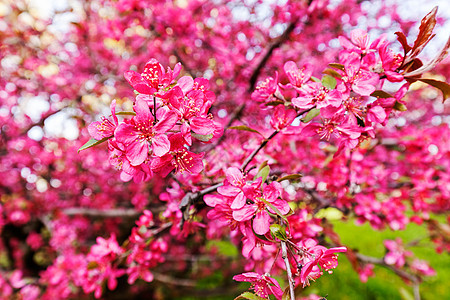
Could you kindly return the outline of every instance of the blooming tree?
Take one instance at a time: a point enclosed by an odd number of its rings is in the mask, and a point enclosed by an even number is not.
[[[263,1],[174,1],[94,0],[71,3],[57,11],[52,19],[42,19],[27,2],[13,1],[0,5],[1,60],[0,97],[1,101],[0,170],[2,175],[0,211],[0,299],[44,299],[105,298],[133,296],[178,297],[177,291],[162,290],[158,282],[195,291],[196,279],[219,270],[229,281],[251,283],[250,291],[236,291],[237,299],[299,299],[306,286],[338,267],[338,254],[346,255],[363,282],[374,275],[374,264],[384,266],[414,286],[415,299],[420,299],[419,285],[424,277],[436,274],[426,261],[416,258],[400,238],[383,242],[387,252],[383,258],[371,257],[343,244],[324,212],[331,208],[344,218],[354,218],[358,224],[369,223],[374,230],[402,230],[411,222],[426,226],[437,253],[449,252],[450,160],[448,106],[444,102],[450,95],[448,59],[450,40],[430,60],[421,52],[434,36],[434,26],[445,23],[433,8],[418,24],[401,19],[394,8],[374,10],[364,1],[283,1],[269,4]],[[56,133],[57,120],[78,134],[64,138]],[[219,252],[218,245],[239,251],[231,260]],[[387,18],[398,31],[385,29],[375,21]],[[64,28],[58,28],[58,18],[72,19]],[[357,22],[362,18],[374,19],[366,28]]]

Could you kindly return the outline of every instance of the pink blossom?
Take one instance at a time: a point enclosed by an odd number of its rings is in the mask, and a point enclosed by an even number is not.
[[[100,140],[104,138],[108,138],[113,136],[114,132],[118,125],[118,119],[115,113],[116,101],[117,100],[113,100],[110,105],[112,120],[102,117],[102,121],[98,121],[91,123],[88,127],[89,134],[96,140]]]
[[[252,284],[251,288],[253,289],[257,295],[261,297],[266,298],[270,295],[274,295],[276,299],[281,299],[283,292],[281,288],[276,280],[267,275],[261,275],[257,273],[253,272],[248,272],[233,276],[233,280],[240,281],[251,282]]]
[[[168,137],[164,134],[173,127],[177,120],[176,115],[172,112],[161,109],[158,110],[158,121],[155,120],[146,102],[141,100],[137,100],[134,107],[136,114],[129,123],[121,123],[117,128],[115,132],[115,138],[126,146],[126,156],[129,160],[132,166],[136,166],[141,164],[148,158],[149,144],[150,142],[151,144],[153,152],[156,156],[161,156],[167,153],[170,149],[170,143]]]

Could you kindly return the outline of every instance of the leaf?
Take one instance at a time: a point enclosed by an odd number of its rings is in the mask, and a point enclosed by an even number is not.
[[[281,218],[289,225],[289,223],[285,215],[282,214],[274,205],[263,198],[259,197],[258,198],[259,200],[263,202],[273,210],[276,214],[277,215]]]
[[[130,115],[135,116],[136,114],[135,112],[127,111],[123,111],[121,112],[117,112],[114,114],[119,115]]]
[[[310,121],[315,117],[319,115],[320,111],[320,109],[319,109],[313,108],[315,109],[311,109],[305,116],[301,121],[305,123],[306,123]]]
[[[284,102],[280,100],[272,100],[274,101],[270,101],[265,104],[267,106],[276,106],[282,104],[284,104]]]
[[[408,45],[406,36],[405,35],[403,32],[395,32],[396,36],[397,34],[397,39],[401,44],[404,50],[404,56],[405,58],[407,54],[412,48],[412,47]]]
[[[393,107],[393,109],[400,111],[407,111],[407,107],[403,104],[397,101],[396,101]]]
[[[286,241],[287,239],[286,229],[282,226],[278,224],[274,224],[270,225],[270,231],[272,236],[282,241]]]
[[[379,98],[393,98],[395,97],[390,94],[384,91],[380,90],[377,90],[375,91],[371,94],[371,96]]]
[[[266,166],[259,170],[259,171],[255,176],[254,180],[255,180],[260,177],[262,177],[262,181],[261,185],[265,182],[270,172],[270,167],[268,166]]]
[[[291,299],[290,290],[289,284],[285,289],[282,296],[282,300],[289,300]]]
[[[331,64],[327,64],[331,67],[336,69],[343,70],[341,71],[345,70],[345,66],[341,64],[337,63],[329,63]]]
[[[326,88],[331,90],[335,88],[337,84],[336,79],[333,77],[329,75],[324,75],[322,78],[322,85]]]
[[[268,161],[266,160],[262,163],[261,164],[258,169],[258,172],[262,170],[260,169],[262,169],[266,166],[268,165]]]
[[[436,6],[421,20],[421,24],[419,28],[419,33],[415,41],[410,54],[409,55],[410,58],[415,58],[423,49],[427,44],[434,36],[432,32],[436,24],[436,15],[438,7]]]
[[[416,76],[422,74],[431,70],[447,56],[449,52],[450,48],[450,36],[445,45],[441,50],[439,54],[432,60],[426,64],[418,68],[413,71],[405,73],[404,76],[411,76],[409,77]]]
[[[333,69],[328,68],[326,69],[321,73],[329,75],[335,78],[342,78],[342,75],[337,72],[337,71]]]
[[[245,125],[241,125],[237,126],[232,126],[227,129],[233,129],[245,131],[253,132],[258,134],[262,136],[264,136],[261,133],[256,130],[249,127]]]
[[[311,80],[315,82],[320,82],[320,79],[316,77],[312,76],[311,75]]]
[[[276,180],[279,182],[286,180],[295,181],[299,180],[302,176],[301,174],[290,174],[292,175],[287,175],[282,177]]]
[[[203,135],[202,135],[192,132],[191,135],[192,136],[197,139],[203,142],[207,142],[213,138],[213,134]]]
[[[257,296],[257,295],[250,292],[245,292],[243,293],[234,299],[235,300],[247,299],[248,300],[265,300],[267,299]]]
[[[428,79],[422,78],[417,80],[428,84],[440,90],[443,94],[443,101],[444,103],[446,99],[450,98],[450,86],[448,83],[441,81],[433,79]]]
[[[99,265],[96,261],[92,261],[88,263],[87,268],[88,270],[92,270],[97,268]]]
[[[92,139],[92,138],[81,147],[79,148],[77,152],[79,153],[81,151],[98,145],[106,141],[112,137],[114,136],[109,136],[111,137],[106,137],[100,140]]]

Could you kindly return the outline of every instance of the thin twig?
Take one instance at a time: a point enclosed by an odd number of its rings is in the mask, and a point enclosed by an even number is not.
[[[248,165],[258,153],[261,149],[263,149],[272,138],[276,136],[279,132],[280,131],[276,130],[266,139],[263,140],[263,141],[258,148],[255,149],[247,158],[243,163],[240,168],[240,169],[243,173]]]
[[[254,88],[259,75],[261,71],[271,56],[274,50],[280,47],[284,42],[288,40],[289,36],[295,28],[298,21],[297,17],[294,21],[289,24],[289,25],[280,37],[273,43],[270,46],[266,53],[257,66],[254,70],[250,78],[250,84],[248,89],[248,93],[249,92],[253,91]]]
[[[286,243],[285,241],[281,241],[282,255],[286,268],[288,279],[290,291],[290,298],[291,300],[295,300],[294,280],[293,278],[291,269],[287,253],[287,248]]]
[[[62,210],[64,214],[69,216],[82,215],[94,217],[115,217],[130,218],[134,218],[140,215],[142,213],[134,209],[115,208],[104,210],[89,208],[73,207],[71,208],[67,208]]]
[[[409,273],[403,270],[392,265],[387,264],[382,258],[378,258],[364,255],[359,253],[356,254],[358,260],[365,262],[379,265],[391,270],[392,271],[396,274],[404,279],[408,280],[414,284],[412,285],[419,285],[420,283],[420,277],[417,276]],[[416,291],[415,293],[415,300],[420,300],[420,294],[416,295]],[[418,292],[418,286],[416,289],[417,289]]]

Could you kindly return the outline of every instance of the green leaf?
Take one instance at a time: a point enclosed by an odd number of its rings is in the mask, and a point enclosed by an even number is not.
[[[337,63],[332,63],[328,64],[330,67],[341,70],[345,70],[345,66],[341,64]]]
[[[290,174],[292,175],[287,175],[282,177],[276,180],[279,182],[286,180],[295,181],[299,180],[302,176],[301,174]]]
[[[322,77],[322,81],[321,81],[323,86],[328,89],[331,90],[335,88],[337,84],[337,82],[335,78],[329,75],[325,75]]]
[[[191,133],[192,137],[193,137],[203,142],[206,142],[212,139],[213,138],[213,134],[205,135],[201,135],[193,132]]]
[[[395,103],[393,108],[396,110],[401,111],[406,111],[407,109],[407,107],[403,104],[397,101],[395,102],[397,103]]]
[[[377,90],[375,91],[371,94],[371,96],[379,98],[393,98],[395,97],[390,94],[384,91],[380,90]]]
[[[321,73],[329,75],[335,78],[342,78],[342,75],[335,70],[330,68],[328,68],[326,69]]]
[[[259,200],[263,202],[268,206],[281,218],[288,224],[290,224],[289,223],[285,215],[284,215],[272,204],[263,198],[259,197],[258,198]]]
[[[417,79],[417,80],[428,84],[440,90],[443,94],[443,101],[444,103],[446,99],[450,98],[450,86],[448,83],[441,81],[438,80],[421,78],[422,79]]]
[[[258,134],[262,136],[264,136],[261,133],[256,130],[249,127],[245,125],[241,125],[237,126],[232,126],[227,128],[229,129],[233,129],[245,131],[253,132]]]
[[[260,177],[262,177],[262,181],[261,185],[265,182],[270,172],[270,168],[269,166],[265,166],[256,174],[254,180],[255,180]]]
[[[127,111],[123,111],[121,112],[117,112],[114,114],[119,115],[130,115],[135,116],[136,114],[135,112]]]
[[[315,82],[320,82],[320,79],[316,77],[312,76],[311,75],[311,80]]]
[[[77,152],[79,153],[80,151],[93,147],[102,143],[106,141],[112,137],[114,136],[109,136],[111,137],[106,137],[100,140],[92,139],[92,138],[81,147],[79,148]]]
[[[258,169],[258,172],[262,170],[262,169],[268,165],[268,160],[266,160],[262,163],[261,164]]]
[[[278,224],[274,224],[270,225],[270,231],[272,236],[282,241],[286,241],[287,239],[286,229],[282,226]]]
[[[310,121],[314,118],[320,114],[320,109],[319,109],[314,108],[310,110],[301,121],[305,123],[309,122]]]
[[[265,300],[267,299],[257,296],[257,295],[250,292],[245,292],[243,293],[234,299],[235,300],[240,300],[244,299],[251,300]]]

